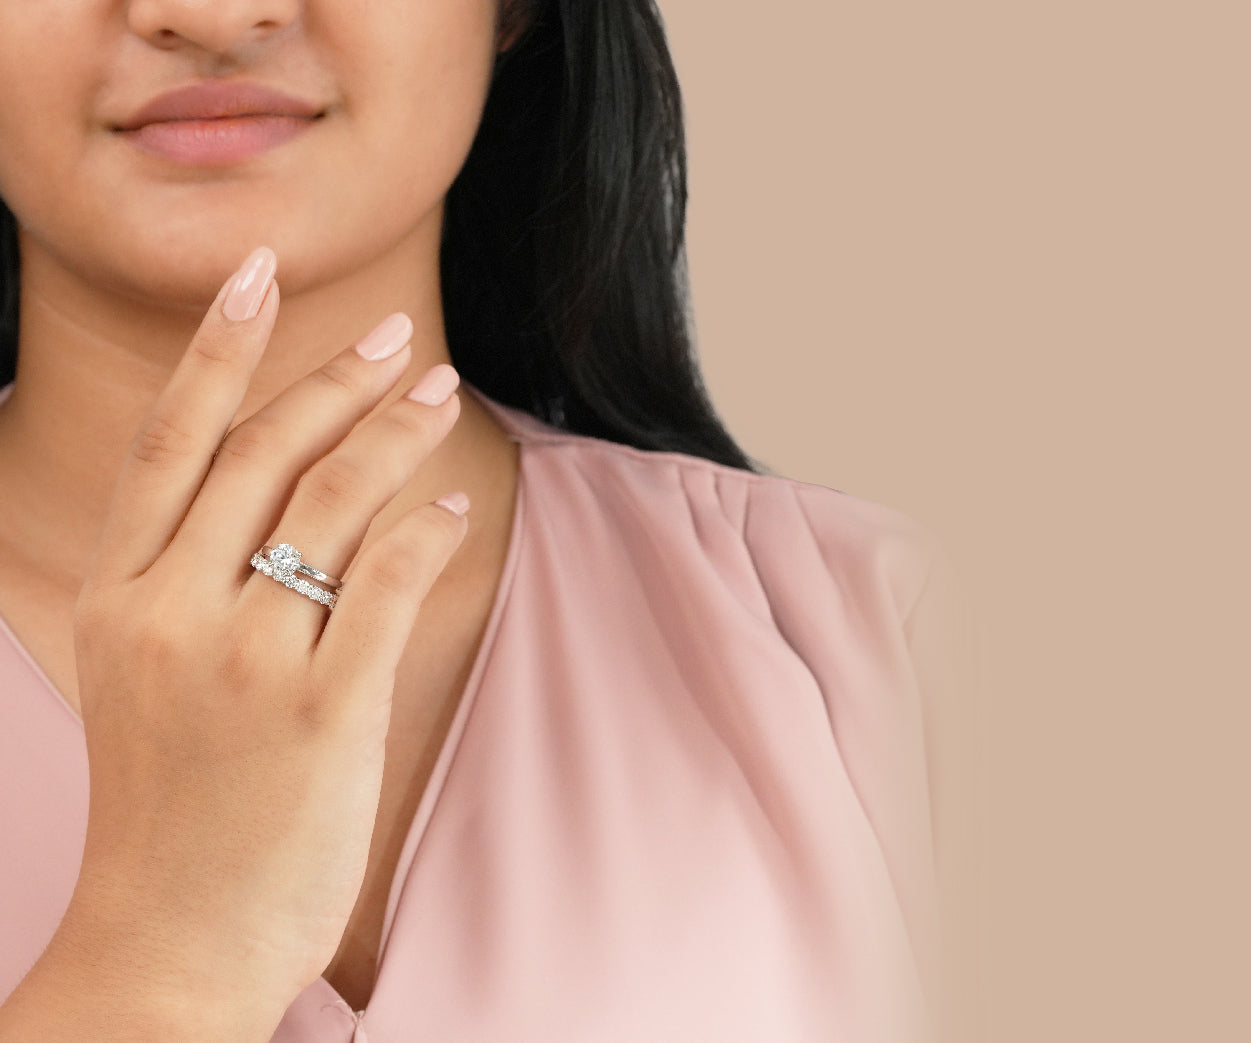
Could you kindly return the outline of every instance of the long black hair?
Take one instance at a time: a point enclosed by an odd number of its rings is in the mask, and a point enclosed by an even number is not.
[[[509,0],[499,28],[513,39],[498,55],[478,134],[446,198],[440,262],[445,328],[452,361],[464,379],[492,398],[560,428],[644,449],[687,453],[757,473],[772,473],[768,465],[745,454],[720,421],[705,389],[693,347],[685,250],[686,158],[682,100],[659,11],[652,0]],[[14,379],[17,363],[19,267],[15,219],[0,201],[0,385]]]

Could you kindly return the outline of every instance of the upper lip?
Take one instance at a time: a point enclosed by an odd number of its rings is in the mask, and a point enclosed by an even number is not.
[[[120,130],[133,130],[153,122],[209,119],[255,115],[284,115],[306,117],[317,117],[324,110],[316,104],[259,84],[206,82],[171,90],[150,100],[114,128]]]

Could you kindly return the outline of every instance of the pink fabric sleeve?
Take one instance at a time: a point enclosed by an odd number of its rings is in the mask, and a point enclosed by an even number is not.
[[[817,485],[789,482],[758,484],[745,532],[780,633],[810,669],[820,688],[834,739],[851,785],[873,829],[887,866],[933,1026],[940,1017],[943,963],[938,854],[952,815],[945,789],[952,707],[959,681],[953,651],[957,582],[950,558],[932,531],[899,510]],[[881,909],[884,934],[889,912]]]

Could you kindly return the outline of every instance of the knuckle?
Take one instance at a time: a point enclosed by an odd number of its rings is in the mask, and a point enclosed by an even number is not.
[[[219,646],[217,668],[219,678],[225,683],[227,690],[234,691],[245,691],[256,674],[259,661],[255,639],[242,634],[225,641]]]
[[[196,358],[215,365],[225,364],[230,366],[238,362],[237,337],[233,336],[224,329],[202,330],[193,342],[192,349]]]
[[[444,566],[464,532],[464,523],[452,513],[437,505],[429,505],[413,513],[402,527],[403,532],[395,532],[387,538],[385,551],[372,555],[362,566],[366,582],[390,593],[400,593],[418,587],[428,587]]]
[[[223,441],[218,451],[218,458],[225,457],[233,461],[246,464],[257,462],[266,458],[270,453],[272,448],[271,441],[253,426],[248,424],[243,424],[231,431]]]
[[[337,718],[333,701],[327,698],[318,687],[304,687],[293,692],[287,700],[288,713],[292,724],[299,736],[305,739],[312,739],[324,735],[333,734]]]
[[[336,394],[344,394],[353,399],[358,398],[365,390],[359,371],[349,364],[343,356],[336,356],[311,374],[311,378],[324,389]]]
[[[197,442],[191,434],[162,416],[153,416],[146,419],[136,434],[132,444],[132,454],[143,462],[159,465],[181,460],[192,454]]]
[[[385,554],[373,554],[368,561],[363,563],[366,583],[389,594],[397,595],[411,590],[429,569],[429,550],[417,541],[410,539],[389,539]]]
[[[168,664],[176,659],[182,644],[180,637],[171,623],[171,617],[161,612],[152,612],[130,618],[128,626],[128,646],[139,661],[155,665]]]
[[[368,479],[362,467],[340,455],[331,455],[324,459],[300,479],[298,486],[301,496],[320,506],[337,511],[352,507],[362,502],[368,487]]]
[[[420,410],[405,409],[384,411],[378,415],[377,422],[398,436],[410,439],[414,436],[425,436],[433,431],[429,408]]]
[[[111,617],[110,635],[102,635],[116,647],[123,647],[154,676],[169,677],[184,676],[188,669],[194,669],[198,677],[211,676],[223,691],[247,691],[257,677],[264,658],[256,635],[225,628],[214,628],[211,643],[202,624],[183,618],[167,598],[149,604],[146,611]]]

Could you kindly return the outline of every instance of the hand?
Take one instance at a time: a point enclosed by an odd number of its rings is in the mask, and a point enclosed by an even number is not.
[[[354,560],[373,517],[398,493],[460,415],[458,395],[434,407],[402,396],[361,424],[410,364],[411,320],[398,313],[375,332],[401,347],[393,356],[371,362],[349,346],[233,429],[229,428],[272,330],[279,304],[272,251],[261,248],[238,273],[245,285],[231,303],[228,280],[133,440],[118,477],[95,557],[75,607],[75,646],[90,779],[89,815],[82,866],[69,913],[126,927],[120,943],[156,973],[187,977],[189,987],[217,975],[223,988],[262,984],[294,999],[333,959],[362,884],[379,800],[396,668],[425,596],[466,534],[467,521],[451,510],[431,503],[408,512]],[[317,568],[345,582],[333,611],[250,567],[254,550],[289,541]],[[231,321],[251,293],[251,312],[268,284],[258,315]]]

